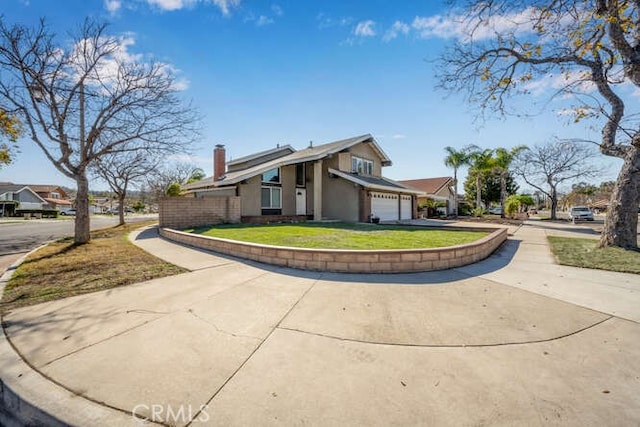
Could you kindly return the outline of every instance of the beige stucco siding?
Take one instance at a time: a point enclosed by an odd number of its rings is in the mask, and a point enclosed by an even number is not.
[[[362,143],[354,146],[349,149],[350,153],[354,156],[360,157],[360,158],[373,161],[373,176],[381,177],[382,173],[382,168],[381,161],[377,153],[373,150],[369,144]],[[338,169],[337,163],[333,168]]]
[[[282,215],[295,215],[296,211],[295,172],[295,165],[280,167],[280,173],[282,188]]]
[[[359,186],[348,181],[337,177],[329,178],[327,168],[327,166],[323,166],[323,218],[337,219],[348,222],[359,222]]]
[[[238,194],[241,198],[241,216],[254,216],[261,215],[261,176],[259,175],[246,180],[246,183],[242,183],[238,185]]]

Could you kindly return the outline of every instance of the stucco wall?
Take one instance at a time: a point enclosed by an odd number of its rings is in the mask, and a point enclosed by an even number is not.
[[[281,168],[282,199],[282,215],[295,215],[296,211],[295,173],[295,165],[291,165],[289,166],[285,166]]]
[[[344,179],[336,177],[330,178],[327,170],[323,167],[323,217],[349,222],[356,222],[360,220],[359,209],[360,205],[359,200],[359,187],[353,183]]]
[[[232,196],[234,197],[220,197],[190,198],[176,197],[164,198],[159,201],[159,217],[160,227],[164,227],[178,229],[223,223],[239,223],[241,219],[240,197]]]
[[[246,183],[242,183],[238,185],[238,195],[242,198],[241,215],[244,216],[252,216],[261,215],[261,176],[259,175],[246,180]]]

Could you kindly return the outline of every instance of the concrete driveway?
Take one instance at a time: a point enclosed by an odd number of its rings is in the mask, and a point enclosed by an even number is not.
[[[555,266],[547,246],[544,230],[529,224],[520,228],[496,254],[481,263],[448,271],[400,275],[355,275],[306,272],[243,262],[165,242],[151,228],[131,237],[137,245],[192,272],[186,274],[16,310],[4,316],[3,324],[13,350],[0,341],[2,381],[25,401],[51,415],[51,423],[82,425],[139,425],[147,420],[169,425],[636,425],[640,420],[640,276]]]

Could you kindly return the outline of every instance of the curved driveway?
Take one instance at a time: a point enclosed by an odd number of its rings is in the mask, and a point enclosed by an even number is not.
[[[170,425],[561,425],[632,425],[640,421],[640,276],[555,266],[546,244],[545,229],[525,224],[491,258],[471,266],[439,272],[398,275],[357,275],[306,272],[248,263],[176,245],[158,238],[154,228],[133,235],[131,240],[146,250],[189,269],[190,273],[16,310],[3,318],[9,341],[29,364],[56,386],[56,393],[67,398],[63,407],[43,396],[44,390],[31,390],[32,398],[46,410],[71,424],[119,425],[140,423],[130,414]]]

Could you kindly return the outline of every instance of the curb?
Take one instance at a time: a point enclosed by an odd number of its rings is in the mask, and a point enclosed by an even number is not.
[[[102,426],[131,426],[152,425],[145,421],[90,401],[56,384],[31,367],[16,351],[6,335],[3,324],[0,336],[0,413],[0,425],[9,427],[36,426],[56,427],[97,425]],[[16,268],[32,253],[42,248],[45,244],[31,251],[12,264],[0,278],[0,298],[4,289]]]

